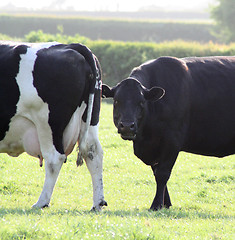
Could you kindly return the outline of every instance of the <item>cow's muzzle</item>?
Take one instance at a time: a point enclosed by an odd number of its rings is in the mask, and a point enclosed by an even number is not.
[[[136,136],[136,126],[135,122],[121,122],[123,121],[119,122],[118,127],[118,132],[124,140],[135,140]]]

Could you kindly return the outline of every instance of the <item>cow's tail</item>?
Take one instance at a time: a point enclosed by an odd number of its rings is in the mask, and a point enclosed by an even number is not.
[[[79,149],[77,161],[77,166],[82,165],[83,163],[83,154],[85,153],[87,144],[88,135],[89,127],[91,123],[94,100],[95,91],[96,81],[99,76],[99,69],[97,65],[96,58],[92,53],[89,48],[81,44],[76,44],[76,49],[79,53],[83,55],[85,59],[91,67],[92,73],[89,77],[90,82],[89,83],[89,93],[87,109],[87,115],[86,119],[85,126],[82,132],[82,136],[79,136]]]

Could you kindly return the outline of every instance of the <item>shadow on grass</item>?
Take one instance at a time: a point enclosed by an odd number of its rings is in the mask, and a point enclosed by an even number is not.
[[[56,215],[61,216],[86,216],[103,215],[111,217],[130,218],[128,217],[139,218],[154,218],[154,219],[158,218],[179,219],[234,219],[234,216],[230,215],[220,214],[214,214],[210,212],[203,212],[190,209],[173,208],[169,209],[163,209],[159,211],[151,211],[147,209],[143,210],[136,209],[124,210],[104,210],[100,212],[73,209],[73,210],[64,209],[56,210],[58,209],[53,210],[52,208],[36,209],[28,208],[30,209],[12,208],[7,209],[5,208],[0,208],[0,218],[10,214],[13,215],[24,215],[28,216],[32,215],[38,215],[38,216],[46,214],[50,216]]]

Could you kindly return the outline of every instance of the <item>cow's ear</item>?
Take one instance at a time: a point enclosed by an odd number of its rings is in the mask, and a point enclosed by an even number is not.
[[[144,92],[144,96],[146,100],[151,101],[157,101],[163,97],[165,93],[165,90],[162,88],[158,87],[154,87],[150,89],[145,89]]]
[[[114,90],[109,87],[108,85],[102,84],[102,98],[113,98],[114,96]]]

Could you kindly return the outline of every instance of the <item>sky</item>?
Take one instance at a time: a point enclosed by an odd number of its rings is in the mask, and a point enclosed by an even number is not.
[[[114,11],[118,10],[121,11],[138,11],[141,7],[146,6],[155,6],[162,9],[167,10],[204,10],[208,9],[209,4],[215,5],[217,1],[215,0],[194,0],[196,1],[188,0],[135,0],[131,1],[125,0],[36,0],[38,1],[30,0],[0,0],[0,7],[1,7],[10,3],[18,7],[22,7],[36,10],[41,8],[48,7],[53,7],[56,9],[72,9],[80,11],[103,11],[101,10]]]

